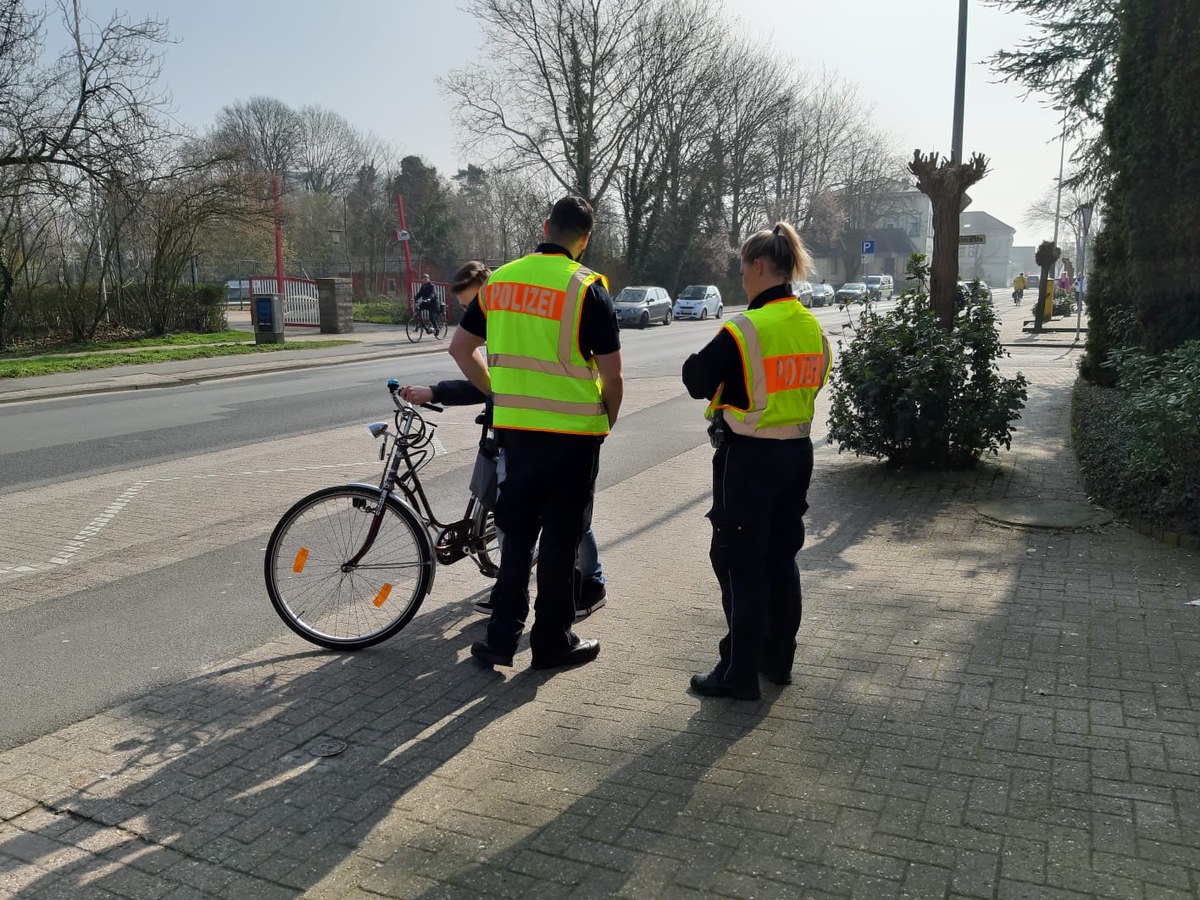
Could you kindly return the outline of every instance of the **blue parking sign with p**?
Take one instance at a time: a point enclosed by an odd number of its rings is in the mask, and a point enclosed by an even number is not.
[[[861,243],[861,255],[873,255],[875,252],[875,240],[863,240]]]

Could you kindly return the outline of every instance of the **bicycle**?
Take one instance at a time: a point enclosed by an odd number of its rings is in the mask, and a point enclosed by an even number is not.
[[[439,340],[443,339],[448,329],[448,323],[445,315],[439,311],[428,311],[421,308],[415,316],[411,316],[406,326],[407,336],[410,342],[418,343],[426,333],[431,334]]]
[[[267,544],[264,566],[267,591],[274,608],[289,628],[306,639],[325,648],[348,650],[367,648],[393,636],[410,622],[433,587],[436,564],[449,565],[469,556],[485,577],[496,577],[499,570],[499,541],[491,511],[472,490],[463,518],[447,524],[437,520],[418,473],[433,457],[432,439],[437,426],[401,397],[397,380],[386,383],[394,404],[394,432],[385,421],[368,424],[368,432],[379,441],[384,468],[380,484],[354,483],[317,490],[294,504],[277,523]],[[496,453],[489,421],[482,417],[481,453]],[[423,403],[423,407],[440,413],[443,408]]]

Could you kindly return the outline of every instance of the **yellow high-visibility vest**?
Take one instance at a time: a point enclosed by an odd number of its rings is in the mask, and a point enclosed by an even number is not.
[[[605,279],[563,254],[531,254],[496,269],[479,295],[480,306],[487,318],[487,347],[494,402],[493,419],[495,427],[586,435],[606,435],[609,430],[608,416],[602,402],[598,371],[593,360],[584,359],[579,349],[578,338],[583,299],[589,285],[597,281],[607,287]]]
[[[830,344],[817,320],[795,297],[784,297],[734,317],[724,326],[734,338],[740,351],[749,407],[742,409],[723,403],[720,390],[710,403],[705,416],[711,419],[721,409],[726,426],[736,434],[752,437],[783,440],[809,437],[817,394],[827,381],[832,361]]]

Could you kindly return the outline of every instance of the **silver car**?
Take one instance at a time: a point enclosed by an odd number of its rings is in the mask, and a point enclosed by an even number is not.
[[[660,322],[665,325],[669,325],[673,318],[672,304],[665,288],[649,286],[630,286],[623,289],[613,300],[618,325],[645,328],[653,322]]]

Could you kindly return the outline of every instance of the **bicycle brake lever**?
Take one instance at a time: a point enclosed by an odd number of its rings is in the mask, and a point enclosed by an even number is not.
[[[432,403],[424,403],[420,404],[422,408],[436,412],[440,413],[444,411],[444,407],[436,405]]]

